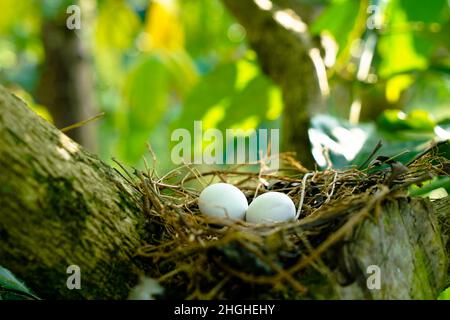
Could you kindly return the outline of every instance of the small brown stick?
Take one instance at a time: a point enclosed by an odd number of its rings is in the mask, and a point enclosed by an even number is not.
[[[332,163],[330,155],[330,151],[329,148],[325,147],[323,150],[323,155],[325,159],[326,165],[326,169],[328,170],[332,168],[333,167],[333,163]]]
[[[64,133],[66,133],[67,132],[83,126],[91,122],[95,121],[99,119],[105,115],[105,112],[102,112],[92,117],[87,119],[68,126],[61,129],[59,130]]]
[[[295,218],[296,221],[299,217],[301,213],[305,195],[306,191],[306,182],[309,176],[313,175],[314,174],[310,172],[305,174],[302,180],[302,188],[300,200],[298,206],[297,212]]]
[[[378,142],[372,151],[367,158],[358,168],[358,170],[362,170],[370,161],[373,157],[378,151],[382,146],[382,140],[379,140]]]
[[[126,178],[127,182],[128,182],[133,185],[131,181],[135,180],[134,179],[134,178],[128,171],[119,161],[114,158],[112,158],[112,161],[118,165],[127,175],[129,177],[130,181],[127,179]],[[122,177],[124,177],[123,174]],[[119,172],[118,170],[117,172]]]
[[[287,273],[286,271],[271,260],[269,259],[258,250],[255,248],[251,247],[245,242],[239,241],[243,247],[244,247],[250,252],[251,252],[262,261],[266,263],[277,273],[281,280],[282,279],[283,279],[290,284],[293,288],[302,293],[305,293],[307,290],[307,288],[300,284],[297,280],[293,278],[291,274]]]
[[[261,179],[262,179],[261,176],[265,165],[263,161],[262,156],[261,158],[260,163],[259,161],[260,166],[258,174],[258,181],[257,185],[255,189],[253,200],[257,197],[258,193],[259,190],[262,184]],[[262,155],[262,153],[260,154]]]
[[[334,178],[333,178],[331,191],[327,194],[327,198],[324,203],[328,203],[331,199],[331,198],[334,193],[335,188],[336,184],[337,177],[339,172],[335,171]]]
[[[260,173],[253,172],[233,171],[213,170],[214,171],[204,172],[206,173],[201,173],[201,176],[205,177],[205,176],[221,174],[234,175],[240,175],[258,177]],[[276,176],[268,174],[261,174],[261,177],[271,179],[277,178],[275,179],[291,182],[298,182],[301,180],[294,178],[280,176]],[[186,179],[185,178],[185,182],[195,179],[197,177],[190,177]]]
[[[211,300],[215,298],[219,292],[224,286],[231,278],[229,275],[227,275],[215,286],[208,292],[206,294],[202,295],[202,300]]]
[[[157,280],[159,283],[163,282],[172,277],[176,275],[181,272],[183,272],[189,270],[189,267],[185,265],[174,269],[159,277]]]
[[[320,255],[317,259],[318,266],[316,268],[320,273],[326,276],[330,279],[331,279],[335,278],[333,274],[323,261]],[[302,229],[298,230],[298,228],[295,232],[295,233],[300,239],[309,253],[313,252],[314,250],[313,246],[311,244],[303,232],[298,232]]]
[[[151,142],[147,142],[147,147],[152,158],[153,163],[153,167],[151,176],[155,175],[156,178],[158,178],[158,175],[156,167],[157,167],[157,158],[155,153],[150,143]],[[145,156],[144,159],[145,161]]]
[[[421,153],[417,155],[410,161],[405,165],[408,166],[412,164],[416,161],[432,151],[438,148],[438,147],[447,143],[449,143],[448,140],[443,140],[445,141],[440,141],[436,143],[431,143],[433,144]]]
[[[185,166],[186,164],[186,168],[193,174],[195,179],[197,179],[197,180],[202,186],[204,188],[206,187],[206,183],[203,180],[203,178],[201,174],[193,168],[192,169],[191,164],[184,163]],[[186,179],[183,179],[183,183],[186,182]]]
[[[304,259],[303,259],[296,265],[295,265],[288,270],[289,273],[294,273],[300,270],[316,259],[332,245],[341,239],[351,231],[352,231],[355,226],[361,222],[364,217],[368,215],[375,205],[385,197],[390,191],[386,186],[382,186],[382,190],[379,190],[364,208],[358,212],[353,215],[345,224],[318,246],[316,250]]]

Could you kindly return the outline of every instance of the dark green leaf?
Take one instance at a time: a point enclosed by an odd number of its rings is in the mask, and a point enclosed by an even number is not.
[[[29,289],[8,270],[0,266],[0,300],[15,300],[34,299],[38,299]]]

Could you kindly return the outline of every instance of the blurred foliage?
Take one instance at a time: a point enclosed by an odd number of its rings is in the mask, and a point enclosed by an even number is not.
[[[157,155],[162,170],[170,169],[170,133],[177,128],[193,129],[193,120],[203,120],[203,128],[235,128],[279,128],[283,107],[281,91],[261,70],[255,54],[246,43],[246,31],[226,10],[219,0],[78,0],[82,14],[82,28],[77,34],[90,50],[95,77],[96,105],[107,114],[98,124],[100,156],[108,162],[112,156],[129,165],[142,165],[142,156],[147,152],[146,142],[150,141]],[[334,166],[341,167],[360,164],[380,139],[385,141],[381,153],[402,158],[406,149],[417,153],[429,140],[448,139],[450,118],[449,97],[450,81],[449,74],[450,66],[448,33],[450,13],[447,0],[429,0],[424,7],[421,0],[362,0],[299,1],[273,1],[280,4],[309,6],[310,33],[322,44],[331,90],[327,115],[315,115],[311,120],[311,138],[316,159],[321,167],[325,166],[323,152],[328,149]],[[37,112],[51,122],[51,115],[34,100],[36,85],[45,56],[41,40],[41,27],[46,19],[67,14],[66,7],[73,2],[66,0],[24,1],[0,0],[0,81],[9,86]]]
[[[312,118],[311,137],[314,155],[320,166],[326,166],[326,152],[334,167],[359,166],[364,162],[380,140],[384,143],[377,153],[406,162],[429,146],[430,141],[450,140],[450,79],[449,75],[450,67],[448,31],[450,14],[448,2],[444,0],[427,1],[426,6],[422,1],[410,0],[380,0],[366,1],[336,0],[330,2],[314,21],[311,27],[313,34],[329,40],[324,46],[326,52],[338,48],[335,61],[328,69],[331,90],[330,103],[330,115],[320,115]],[[414,187],[410,192],[415,195],[429,195],[432,191],[442,188],[448,192],[449,188],[448,177],[428,182],[423,188]],[[449,150],[441,153],[450,159]],[[369,114],[368,119],[363,117],[364,113]]]
[[[272,98],[262,106],[256,100],[252,109],[234,107],[245,104],[255,96],[255,90],[276,90],[271,81],[261,73],[253,58],[248,62],[249,51],[243,42],[245,33],[233,20],[218,1],[193,1],[113,2],[105,1],[99,5],[100,15],[110,16],[96,22],[96,60],[104,75],[107,90],[105,99],[110,99],[109,114],[111,118],[102,123],[102,155],[106,158],[113,155],[129,164],[137,164],[146,150],[145,142],[149,139],[162,163],[168,164],[164,169],[170,168],[168,144],[171,130],[181,127],[193,130],[193,120],[203,120],[206,125],[219,126],[219,122],[230,125],[256,110],[263,115],[254,120],[251,127],[257,127],[264,119],[266,110],[279,108],[280,103]],[[119,13],[125,17],[115,19],[115,27],[111,31],[111,16]],[[211,121],[219,113],[223,114],[223,118]],[[247,88],[246,83],[254,78],[254,83]],[[107,83],[115,79],[121,79],[115,83]],[[108,8],[121,5],[126,8]],[[117,133],[114,139],[111,131]],[[110,47],[117,49],[111,53]]]

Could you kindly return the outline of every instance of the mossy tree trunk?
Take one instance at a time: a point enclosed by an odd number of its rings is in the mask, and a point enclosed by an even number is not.
[[[23,102],[0,87],[0,265],[9,269],[20,278],[43,298],[74,299],[122,299],[127,297],[129,290],[136,282],[139,274],[149,267],[135,257],[136,252],[150,234],[139,196],[120,174],[83,149],[51,125],[33,113]],[[337,279],[327,283],[324,278],[314,278],[308,283],[309,295],[315,298],[379,299],[402,298],[435,298],[438,292],[448,284],[448,234],[450,222],[450,197],[431,204],[428,200],[399,197],[383,202],[377,219],[368,219],[353,233],[348,235],[341,243],[325,253],[324,258],[336,262],[328,266]],[[76,264],[81,268],[81,290],[67,290],[67,266]],[[366,285],[367,269],[371,265],[378,265],[381,271],[381,290],[369,290]]]
[[[344,244],[338,254],[339,274],[351,278],[344,281],[346,285],[338,284],[335,287],[338,298],[354,299],[435,299],[448,284],[448,257],[446,247],[446,239],[442,235],[442,229],[439,223],[439,214],[445,215],[448,223],[450,216],[450,198],[442,200],[434,205],[425,199],[412,199],[401,197],[392,201],[384,202],[381,214],[373,220],[367,219],[352,236],[354,241]],[[374,267],[379,268],[380,288],[368,288],[367,281],[374,271]]]
[[[129,289],[136,281],[136,267],[132,256],[143,241],[142,237],[145,221],[134,192],[130,185],[116,172],[30,110],[23,102],[0,87],[0,264],[13,272],[44,298],[126,298]],[[68,290],[66,284],[67,276],[66,270],[69,265],[77,265],[81,268],[82,290]]]

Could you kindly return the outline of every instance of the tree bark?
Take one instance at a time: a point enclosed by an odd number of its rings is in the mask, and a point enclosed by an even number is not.
[[[145,221],[132,187],[115,171],[31,111],[23,102],[0,86],[0,265],[9,269],[22,279],[43,298],[56,298],[117,299],[126,298],[130,287],[136,282],[137,263],[133,257],[137,248],[142,245]],[[68,290],[66,283],[68,276],[66,270],[69,265],[77,265],[81,268],[82,290]]]
[[[435,205],[424,199],[416,199],[400,198],[395,201],[385,202],[381,214],[376,221],[366,220],[357,232],[355,240],[343,247],[340,261],[345,263],[341,265],[349,274],[353,274],[353,282],[349,285],[336,285],[336,291],[340,299],[436,299],[441,291],[448,285],[448,271],[449,263],[445,240],[442,236],[443,229],[438,220],[439,210],[450,220],[450,202],[444,206],[439,202]],[[367,280],[375,271],[369,267],[374,265],[380,271],[380,288],[368,289]]]
[[[295,151],[299,160],[308,168],[314,168],[314,160],[310,152],[311,148],[308,135],[309,122],[311,115],[323,110],[324,103],[322,94],[328,89],[319,86],[319,76],[323,84],[327,79],[317,73],[317,66],[313,63],[312,56],[319,60],[318,50],[314,48],[313,44],[309,36],[306,25],[301,20],[293,11],[277,9],[263,10],[256,5],[254,1],[222,0],[225,5],[229,10],[246,29],[248,42],[258,55],[263,71],[269,75],[282,89],[284,103],[282,133],[282,149],[286,151]],[[274,17],[278,15],[278,20]],[[318,65],[321,61],[316,61]]]
[[[149,239],[151,226],[147,225],[139,195],[121,175],[95,157],[31,111],[23,102],[0,86],[0,264],[13,272],[42,298],[65,299],[124,299],[137,280],[137,276],[152,267],[135,257],[136,250]],[[310,298],[382,299],[433,299],[448,283],[448,262],[450,214],[450,197],[432,203],[426,199],[412,199],[402,196],[384,201],[377,218],[368,218],[355,230],[322,255],[333,276],[331,280],[320,274],[307,279]],[[81,290],[68,290],[66,268],[71,265],[78,265],[81,269]],[[379,266],[381,273],[381,289],[369,289],[366,283],[368,266]],[[308,275],[302,274],[300,281],[304,281]],[[271,294],[262,289],[258,294]],[[307,221],[298,227],[305,229]]]

